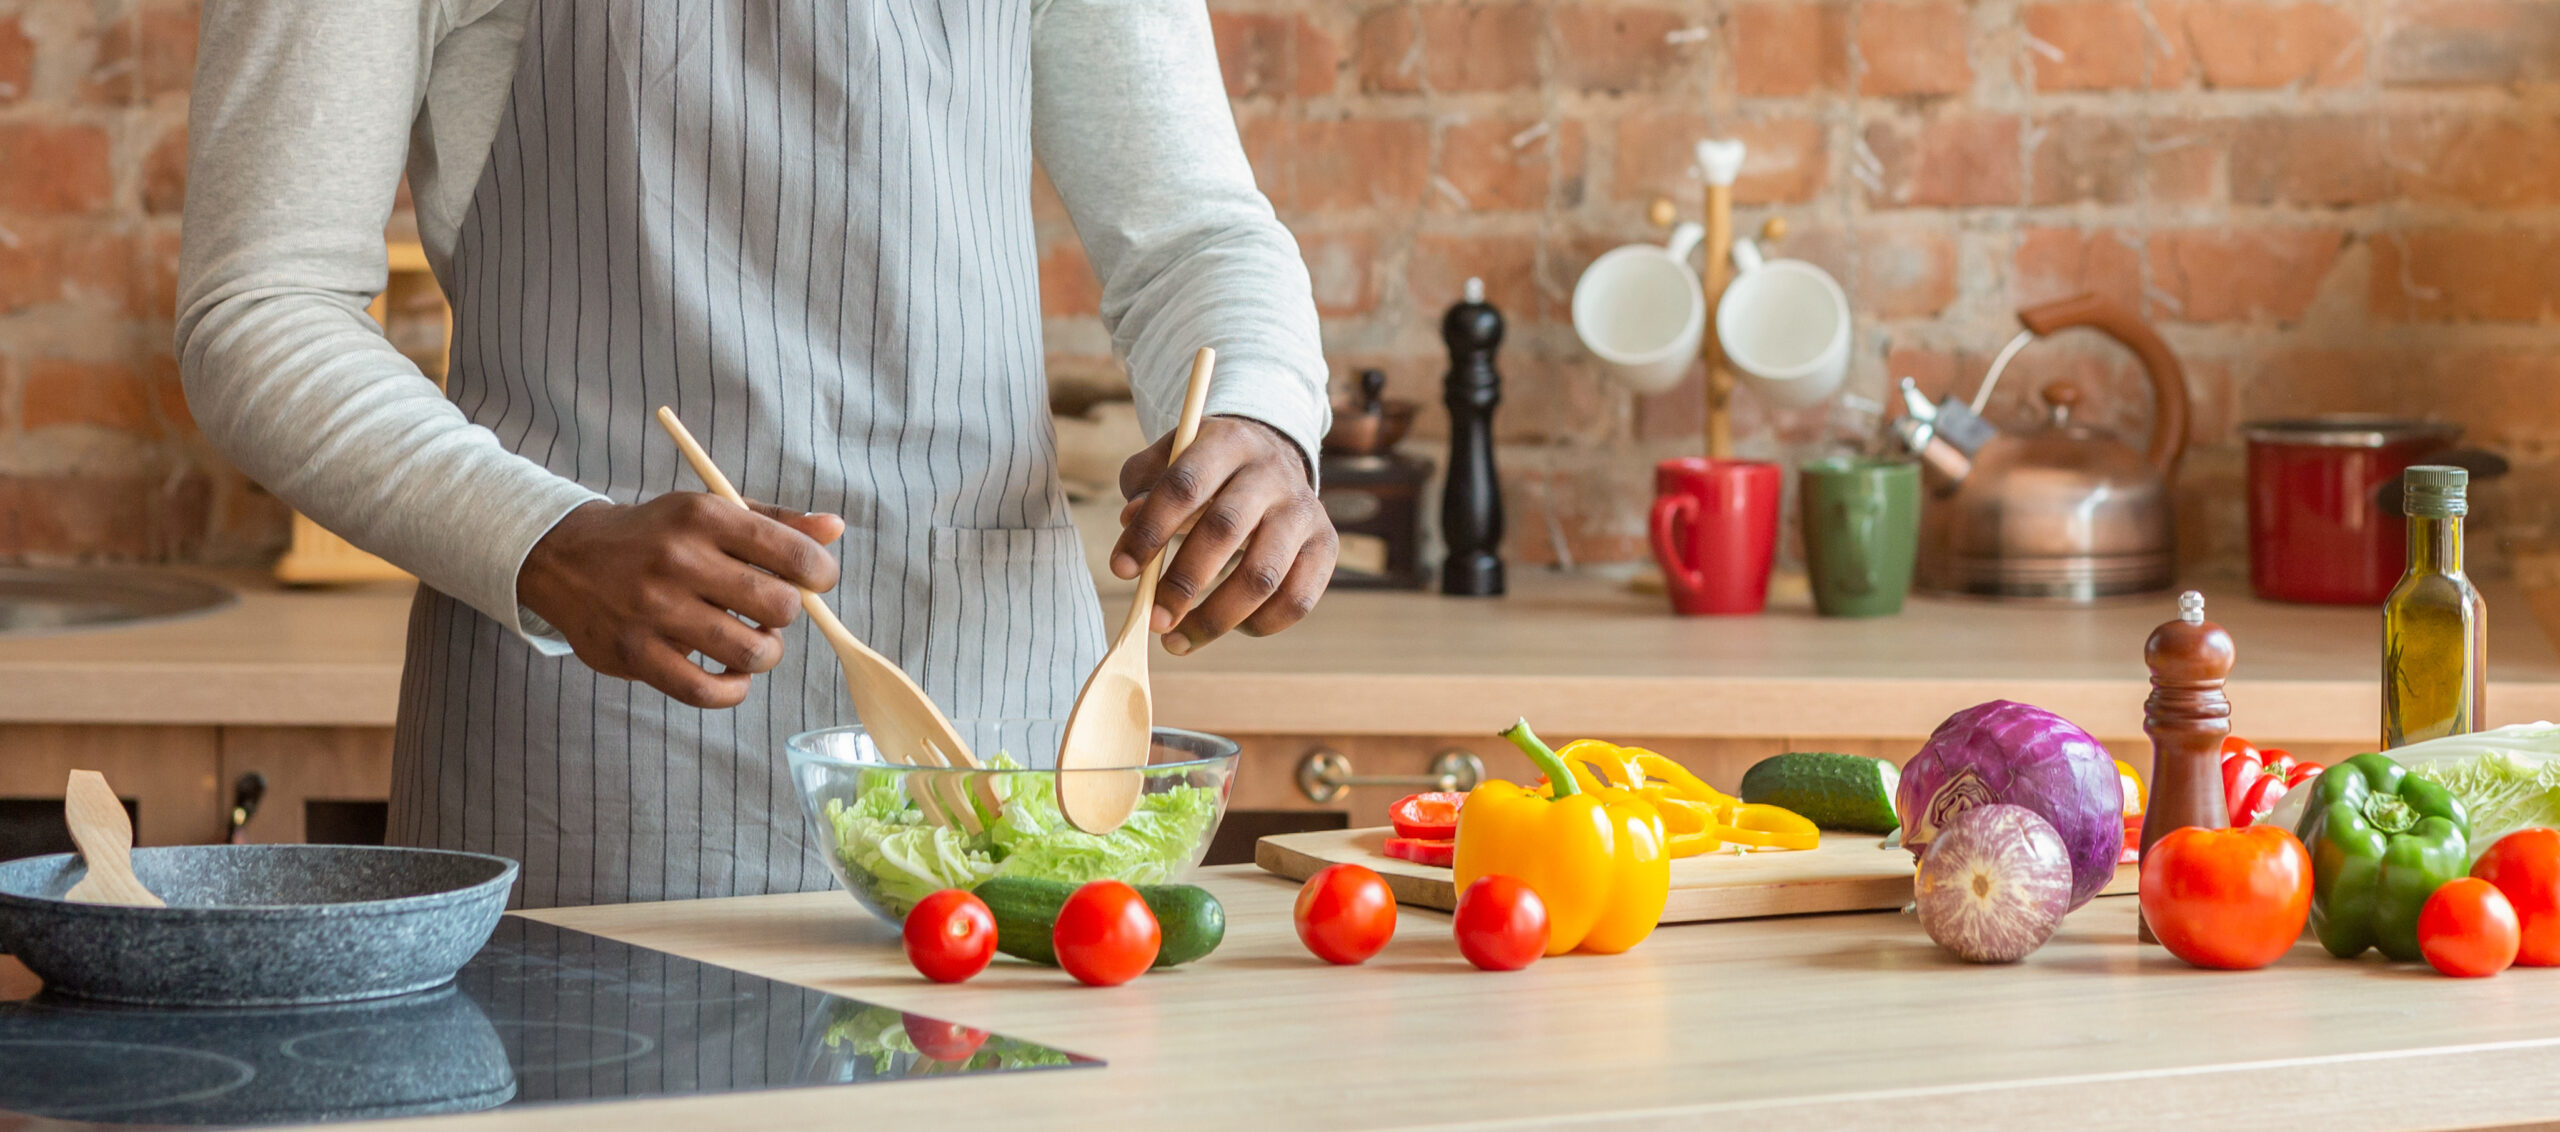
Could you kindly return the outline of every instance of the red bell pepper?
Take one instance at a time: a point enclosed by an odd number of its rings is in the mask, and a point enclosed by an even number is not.
[[[2296,759],[2283,749],[2258,749],[2241,737],[2231,736],[2223,742],[2221,767],[2231,827],[2246,827],[2273,810],[2286,793],[2318,775],[2324,767],[2313,761]]]
[[[1455,839],[1432,839],[1392,836],[1385,840],[1384,851],[1386,856],[1432,867],[1449,868],[1454,866]]]
[[[1444,840],[1455,838],[1459,814],[1465,800],[1466,794],[1453,792],[1428,792],[1408,795],[1390,806],[1389,815],[1397,837],[1428,840]]]

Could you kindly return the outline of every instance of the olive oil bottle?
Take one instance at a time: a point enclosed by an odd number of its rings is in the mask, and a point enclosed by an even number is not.
[[[2479,727],[2485,688],[2485,605],[2463,570],[2463,519],[2467,511],[2467,471],[2454,466],[2415,466],[2404,472],[2403,495],[2409,550],[2407,570],[2384,605],[2383,725],[2382,746],[2386,751],[2409,743],[2471,732]]]

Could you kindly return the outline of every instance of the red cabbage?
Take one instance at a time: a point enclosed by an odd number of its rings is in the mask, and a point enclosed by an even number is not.
[[[2025,807],[2051,824],[2066,846],[2074,874],[2069,907],[2082,906],[2112,881],[2123,848],[2122,785],[2109,752],[2081,728],[2043,709],[2008,701],[1993,701],[1956,713],[1939,726],[1921,750],[1903,768],[1895,802],[1904,844],[1919,859],[1933,840],[1963,812],[1985,804],[2004,803]]]

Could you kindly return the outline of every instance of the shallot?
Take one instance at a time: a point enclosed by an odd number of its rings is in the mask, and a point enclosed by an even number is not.
[[[1966,810],[1939,832],[1922,857],[1916,879],[1916,906],[1922,925],[1933,941],[1967,961],[1984,963],[2015,962],[2047,941],[2072,904],[2073,866],[2062,837],[2044,817],[2022,806],[1993,802]]]

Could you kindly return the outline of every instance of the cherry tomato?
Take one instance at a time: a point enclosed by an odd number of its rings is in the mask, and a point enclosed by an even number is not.
[[[2245,970],[2263,967],[2284,955],[2301,935],[2311,907],[2313,871],[2309,855],[2294,834],[2276,826],[2255,826],[2224,831],[2187,827],[2171,830],[2142,855],[2138,898],[2144,920],[2170,953],[2198,967]]]
[[[1440,840],[1454,838],[1459,814],[1465,798],[1464,793],[1448,792],[1428,792],[1408,795],[1390,806],[1390,818],[1398,837],[1423,840]]]
[[[926,977],[940,983],[959,983],[974,977],[988,965],[996,949],[997,932],[990,910],[979,898],[964,890],[948,889],[930,894],[909,913],[903,925],[904,950],[913,967]]]
[[[2516,831],[2496,841],[2472,867],[2470,875],[2489,881],[2508,899],[2520,923],[2520,943],[2515,961],[2519,966],[2560,966],[2560,829],[2533,828]]]
[[[2516,911],[2498,888],[2486,879],[2467,876],[2444,883],[2423,905],[2416,926],[2422,956],[2439,972],[2454,977],[2482,977],[2494,975],[2510,966],[2518,954],[2520,933]]]
[[[952,1062],[965,1061],[977,1052],[989,1035],[987,1031],[906,1012],[902,1019],[903,1028],[921,1056],[937,1061]]]
[[[1337,965],[1358,965],[1379,952],[1394,935],[1398,910],[1391,890],[1377,873],[1360,865],[1336,864],[1318,872],[1303,885],[1295,904],[1294,923],[1301,942],[1317,957]]]
[[[1135,889],[1117,880],[1101,880],[1084,885],[1067,899],[1053,928],[1053,942],[1060,966],[1081,982],[1095,986],[1115,986],[1132,980],[1152,965],[1161,946],[1161,926]]]
[[[1495,874],[1477,878],[1458,898],[1452,926],[1461,955],[1478,968],[1495,972],[1523,969],[1544,955],[1551,935],[1545,903],[1529,885],[1511,876]]]

